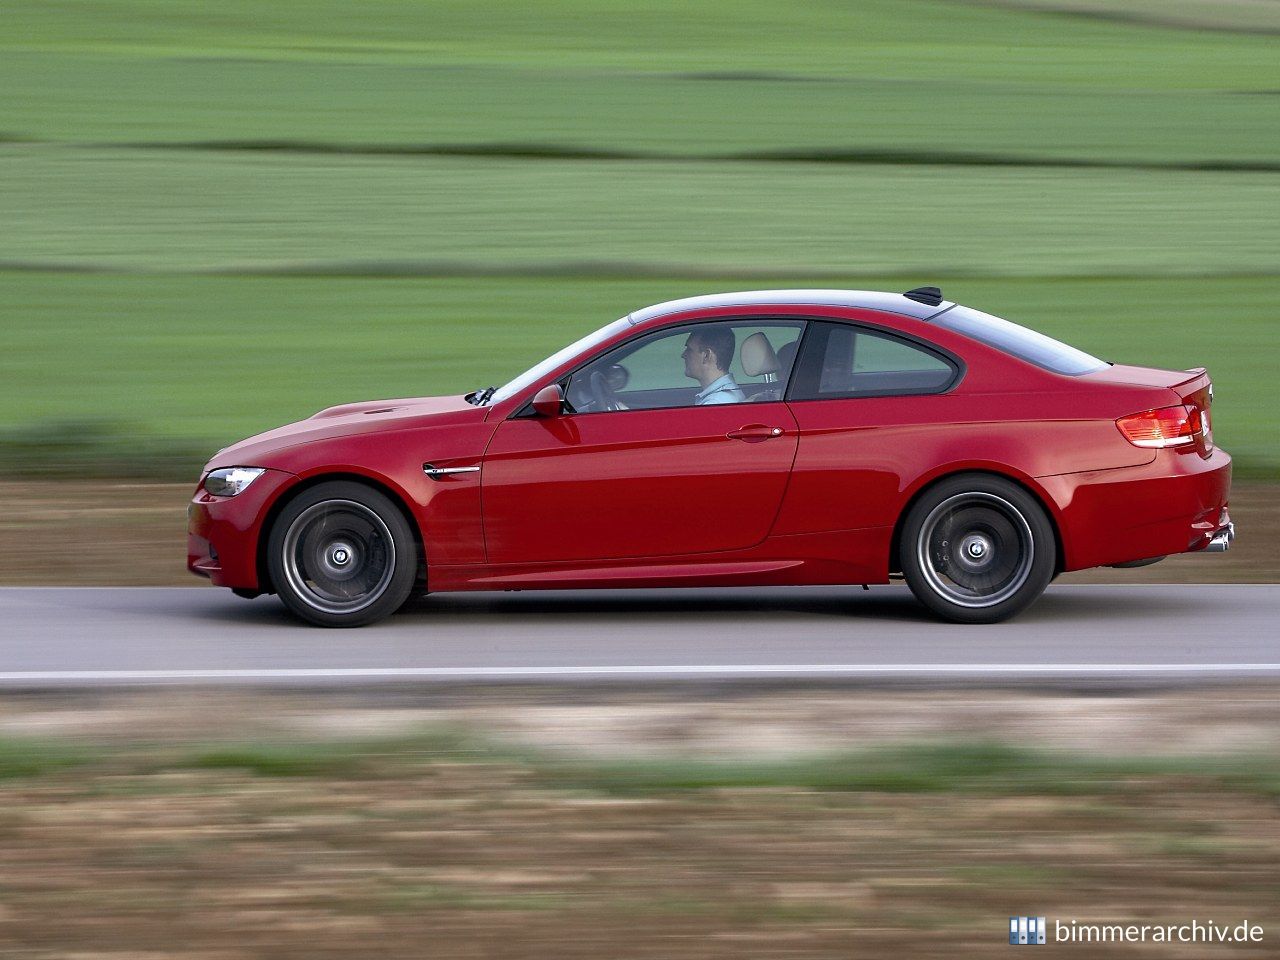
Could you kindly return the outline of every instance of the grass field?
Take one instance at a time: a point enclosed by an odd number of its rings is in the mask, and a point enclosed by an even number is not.
[[[560,0],[536,5],[452,0],[423,4],[408,0],[372,0],[356,5],[340,0],[226,0],[215,8],[197,0],[71,0],[55,5],[29,0],[9,0],[6,6],[7,29],[0,48],[81,55],[287,59],[331,62],[374,61],[460,65],[495,63],[637,71],[761,70],[816,75],[973,80],[1039,79],[1107,87],[1250,88],[1277,70],[1270,36],[1139,27],[1104,17],[1070,18],[1035,12],[1030,4],[993,5],[945,0],[825,0],[783,8],[766,0],[705,0],[692,9],[680,0],[660,0],[639,6],[615,0]],[[1107,5],[1112,12],[1151,10],[1151,0],[1120,0]],[[1204,18],[1239,25],[1221,16],[1214,0],[1200,0]]]
[[[138,436],[184,444],[189,459],[166,465],[167,475],[186,480],[200,467],[200,457],[233,440],[344,401],[464,391],[501,382],[591,328],[651,301],[740,285],[730,278],[421,277],[417,278],[128,276],[0,272],[8,309],[30,321],[10,331],[0,363],[0,405],[16,425],[7,435],[11,448],[21,438],[32,461],[80,469],[87,446],[106,458],[113,446],[136,446]],[[1206,364],[1217,382],[1215,434],[1250,476],[1274,476],[1280,468],[1270,419],[1275,349],[1275,283],[1270,279],[968,279],[946,282],[947,295],[1020,319],[1109,359],[1183,368]],[[905,277],[852,277],[849,284],[905,290]],[[792,277],[759,277],[759,286],[799,283]],[[76,442],[67,431],[109,428]]]
[[[1131,163],[1280,163],[1280,63],[1273,36],[1193,31],[944,0],[832,0],[783,8],[761,1],[704,0],[696,8],[671,0],[636,6],[598,0],[557,0],[536,5],[388,0],[352,5],[341,0],[219,3],[216,10],[195,2],[11,2],[0,38],[0,135],[66,143],[300,142],[348,147],[471,144],[698,156],[778,150],[818,154],[872,150]],[[1177,5],[1185,12],[1236,26],[1243,4],[1192,0]],[[1147,0],[1108,2],[1110,13],[1150,13]],[[1266,15],[1280,29],[1272,3]]]
[[[781,7],[758,0],[632,5],[566,0],[532,6],[396,0],[206,4],[150,1],[8,3],[0,36],[0,281],[7,345],[0,357],[0,472],[40,473],[73,459],[92,471],[135,451],[155,476],[194,470],[203,454],[237,437],[345,399],[468,389],[501,380],[585,330],[648,302],[717,289],[810,284],[894,289],[940,281],[950,297],[1027,322],[1113,360],[1211,368],[1220,399],[1217,433],[1247,475],[1280,477],[1269,410],[1280,276],[1280,18],[1268,4],[1071,0],[1045,12],[1036,0],[869,0]]]
[[[605,263],[616,273],[780,274],[1041,276],[1266,274],[1274,270],[1280,234],[1280,174],[1019,168],[728,162],[666,162],[364,157],[159,151],[79,150],[23,145],[8,148],[0,165],[10,189],[0,199],[0,260],[85,268],[247,271],[299,266],[318,271],[381,272],[387,264],[424,265],[439,273],[479,268],[493,274],[532,266],[572,273],[582,264]]]
[[[1103,89],[1080,83],[1056,85],[1034,76],[1002,82],[928,77],[832,76],[712,69],[693,72],[608,72],[483,63],[461,67],[353,62],[162,57],[80,57],[69,54],[19,52],[0,56],[0,88],[8,92],[0,136],[61,143],[240,144],[253,141],[325,145],[333,149],[412,148],[453,145],[614,152],[681,157],[783,150],[817,156],[879,150],[933,157],[945,153],[1023,160],[1160,164],[1278,164],[1280,101],[1265,85],[1280,86],[1280,71],[1261,71],[1243,79],[1241,89]],[[231,119],[228,104],[247,105]]]

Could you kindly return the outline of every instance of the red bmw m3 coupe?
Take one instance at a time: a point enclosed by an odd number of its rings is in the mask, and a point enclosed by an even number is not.
[[[837,290],[790,290],[734,293],[672,301],[642,309],[599,328],[505,384],[463,395],[344,404],[225,448],[207,464],[189,509],[188,569],[246,597],[275,592],[298,617],[322,626],[358,626],[382,619],[422,591],[886,583],[900,575],[923,604],[946,620],[974,623],[998,622],[1026,608],[1060,571],[1143,564],[1179,552],[1226,549],[1235,533],[1227,511],[1232,461],[1211,439],[1211,382],[1204,368],[1176,371],[1108,363],[1014,323],[942,299],[935,286],[900,294]]]

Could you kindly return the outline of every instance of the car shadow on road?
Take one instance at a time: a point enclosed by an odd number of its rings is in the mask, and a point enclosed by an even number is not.
[[[930,615],[901,587],[883,587],[866,592],[857,587],[761,589],[743,588],[713,589],[602,591],[521,591],[432,594],[413,599],[389,622],[448,620],[452,625],[468,621],[524,619],[543,616],[560,618],[587,617],[668,620],[673,616],[694,619],[727,615],[829,617],[929,621]],[[228,623],[274,625],[299,624],[276,597],[262,597],[247,602],[226,595],[187,609],[187,614]]]
[[[1205,599],[1196,596],[1192,590],[1176,585],[1156,585],[1097,585],[1091,589],[1071,586],[1065,588],[1052,586],[1024,612],[1009,622],[1014,623],[1038,623],[1065,620],[1103,622],[1117,626],[1129,621],[1149,623],[1154,615],[1162,619],[1180,615],[1202,620],[1206,617]]]
[[[415,600],[402,611],[401,616],[480,616],[521,617],[541,615],[668,618],[673,615],[692,617],[729,614],[775,616],[866,617],[912,620],[924,619],[926,612],[903,589],[885,588],[878,593],[862,591],[859,587],[831,587],[823,588],[754,589],[750,588],[578,592],[548,591],[436,594]]]
[[[781,614],[941,623],[902,585],[887,585],[864,591],[857,587],[816,587],[812,588],[644,590],[593,593],[548,591],[430,595],[411,602],[400,615],[509,616],[582,614],[636,616],[735,614],[771,616]],[[1203,601],[1181,591],[1162,589],[1146,598],[1141,589],[1122,587],[1118,592],[1052,588],[1009,624],[1034,623],[1067,619],[1120,621],[1150,619],[1153,613],[1204,615]]]
[[[583,591],[522,591],[431,594],[410,601],[391,622],[448,621],[455,626],[461,623],[541,617],[558,618],[589,617],[667,622],[674,616],[693,620],[730,615],[771,618],[839,618],[858,621],[941,623],[901,585],[889,585],[864,591],[857,587],[739,588],[695,588],[679,590]],[[1203,602],[1179,590],[1124,587],[1116,589],[1053,588],[1004,627],[1074,620],[1112,625],[1149,620],[1153,614],[1204,616]],[[230,623],[289,626],[300,624],[274,596],[247,602],[228,598],[187,610],[187,614]]]

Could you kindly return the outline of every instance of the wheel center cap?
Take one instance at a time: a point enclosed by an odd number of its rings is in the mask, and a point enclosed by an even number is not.
[[[993,545],[989,538],[982,534],[974,533],[965,536],[960,541],[957,559],[964,568],[975,571],[983,569],[993,561]]]
[[[335,547],[331,553],[331,562],[337,566],[344,566],[351,560],[350,553],[345,547]]]

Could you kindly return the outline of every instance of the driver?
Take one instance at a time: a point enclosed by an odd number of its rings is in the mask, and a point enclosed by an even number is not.
[[[682,354],[685,375],[698,381],[702,388],[695,396],[695,405],[726,404],[744,402],[745,395],[728,370],[735,353],[736,345],[734,331],[724,324],[696,328],[689,336]]]

